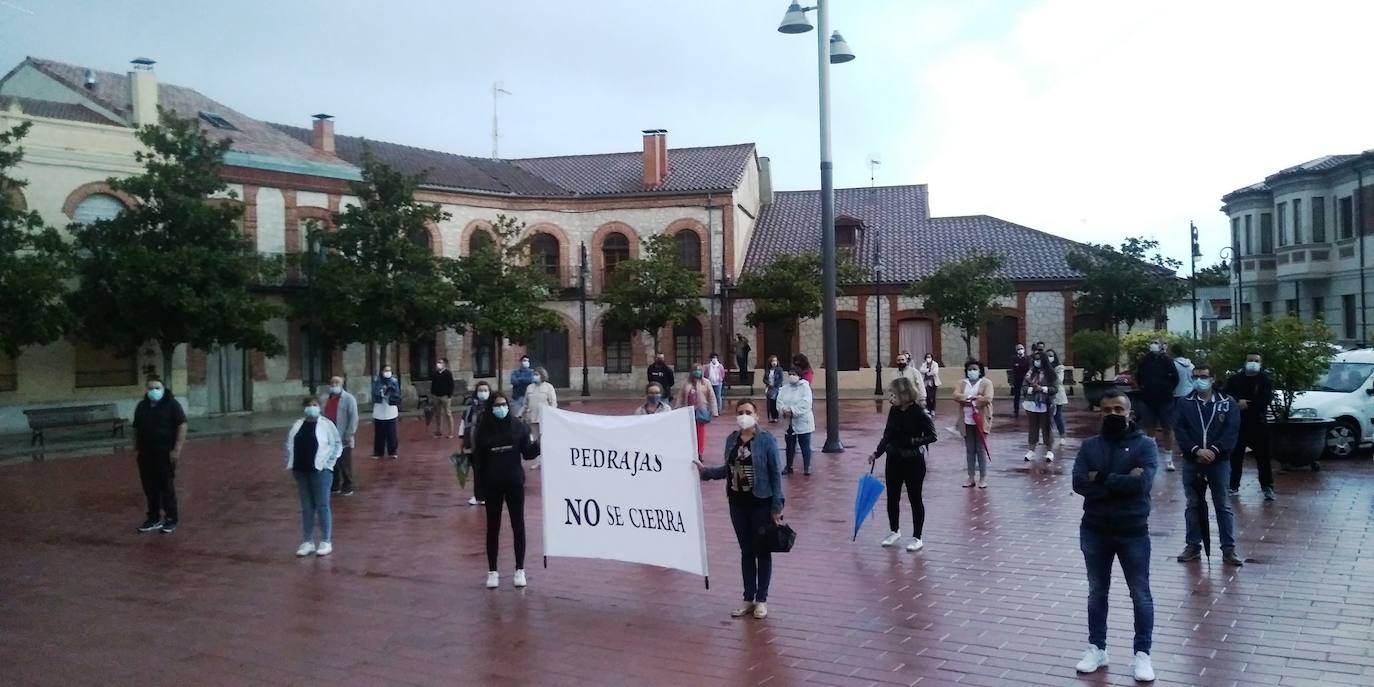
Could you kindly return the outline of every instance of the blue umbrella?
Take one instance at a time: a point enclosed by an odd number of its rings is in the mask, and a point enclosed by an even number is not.
[[[858,483],[855,506],[855,520],[853,540],[857,539],[858,532],[864,521],[873,511],[885,487],[881,481],[871,474],[876,463],[870,466],[870,473],[862,476]]]

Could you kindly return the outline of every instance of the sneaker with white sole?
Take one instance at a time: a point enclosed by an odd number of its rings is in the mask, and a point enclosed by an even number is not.
[[[488,571],[485,585],[487,589],[495,589],[499,587],[499,573],[496,571]]]
[[[907,552],[914,552],[919,551],[924,547],[922,540],[919,538],[914,538],[906,547]]]
[[[1076,666],[1077,673],[1091,673],[1095,672],[1101,668],[1107,666],[1109,662],[1108,655],[1105,649],[1100,649],[1093,645],[1090,645]]]
[[[768,610],[766,602],[756,602],[753,607],[752,614],[755,619],[765,619],[768,615]]]
[[[1034,450],[1028,450],[1023,457],[1023,462],[1029,462],[1033,460],[1034,456]]]
[[[315,552],[316,548],[313,542],[303,542],[298,548],[295,555],[298,557],[305,557]]]
[[[755,605],[753,602],[744,602],[742,606],[732,610],[730,614],[732,618],[738,618],[752,613]]]
[[[1055,457],[1053,451],[1047,450],[1045,453],[1045,459],[1047,463],[1053,463]]]
[[[1136,652],[1131,666],[1134,679],[1140,682],[1153,682],[1156,678],[1150,655],[1144,652]]]
[[[1176,471],[1176,466],[1171,456],[1166,459],[1165,467],[1166,471],[1171,472]]]
[[[332,553],[332,542],[321,542],[315,550],[315,554],[322,557],[327,556]]]
[[[481,504],[482,502],[475,498],[475,496],[469,498],[467,502],[468,506],[476,506]]]
[[[517,588],[524,588],[528,584],[525,570],[519,569],[514,573],[513,582],[513,586]]]
[[[900,531],[892,531],[886,538],[881,541],[881,546],[886,547],[890,547],[895,545],[901,537]]]

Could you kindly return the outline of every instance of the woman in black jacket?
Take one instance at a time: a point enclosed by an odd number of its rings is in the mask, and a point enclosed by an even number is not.
[[[491,396],[489,409],[481,420],[481,431],[476,433],[474,456],[481,471],[487,518],[486,547],[489,569],[486,586],[489,590],[499,587],[499,575],[497,565],[501,512],[503,502],[509,511],[513,531],[516,566],[513,583],[516,588],[526,587],[527,581],[524,565],[526,542],[524,516],[524,491],[525,473],[521,460],[533,461],[539,454],[537,445],[531,439],[528,427],[518,419],[512,416],[509,401],[502,393],[495,393]]]
[[[894,403],[890,409],[883,435],[870,460],[871,465],[886,451],[887,455],[886,469],[887,505],[890,533],[880,544],[885,547],[894,546],[901,538],[899,524],[901,492],[905,485],[911,506],[913,521],[912,540],[906,547],[907,551],[914,552],[923,549],[922,535],[925,516],[922,494],[923,483],[926,472],[924,446],[936,439],[933,423],[926,411],[917,402],[917,390],[908,378],[898,377],[892,383]]]

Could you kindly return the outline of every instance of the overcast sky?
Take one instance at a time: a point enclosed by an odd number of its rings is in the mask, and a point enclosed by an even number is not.
[[[1374,148],[1366,48],[1374,1],[1189,0],[1141,2],[1081,0],[832,0],[832,25],[843,32],[859,59],[832,69],[836,176],[839,187],[869,184],[869,157],[879,157],[879,184],[928,183],[936,215],[988,214],[1081,241],[1113,241],[1128,235],[1153,236],[1186,264],[1188,221],[1203,229],[1205,266],[1228,241],[1219,196],[1280,169],[1319,156]],[[195,88],[253,117],[305,126],[317,111],[336,115],[338,132],[474,155],[490,154],[492,81],[512,92],[501,104],[501,155],[512,157],[635,150],[643,128],[668,128],[670,147],[754,142],[771,159],[779,190],[818,187],[815,36],[776,33],[786,0],[435,0],[402,2],[242,0],[226,3],[137,0],[0,0],[0,63],[6,71],[28,54],[121,72],[136,55],[154,58],[162,80]]]

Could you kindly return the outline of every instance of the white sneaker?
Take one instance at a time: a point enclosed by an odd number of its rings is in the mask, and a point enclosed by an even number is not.
[[[487,589],[495,589],[499,587],[499,573],[496,571],[489,571],[487,576],[485,585]]]
[[[474,497],[469,498],[467,502],[469,506],[476,506],[481,503]]]
[[[525,570],[520,569],[515,572],[513,579],[513,586],[517,588],[523,588],[527,586],[527,578]]]
[[[1100,649],[1093,645],[1090,645],[1076,667],[1077,673],[1091,673],[1096,671],[1103,667],[1107,666],[1109,661],[1107,653],[1104,649]]]
[[[1024,454],[1023,459],[1024,462],[1029,462],[1033,460],[1034,456],[1034,449],[1029,450]]]
[[[1046,462],[1050,463],[1054,463],[1054,451],[1047,450],[1045,454],[1045,458]]]
[[[326,556],[332,553],[332,542],[321,542],[316,549],[315,554],[318,556]]]
[[[920,550],[924,547],[922,540],[918,538],[914,538],[906,547],[907,552],[915,552]]]
[[[901,537],[900,531],[892,531],[886,538],[881,541],[881,546],[886,547],[890,547],[895,545]]]
[[[296,551],[296,557],[304,557],[312,554],[315,550],[315,545],[311,542],[305,542],[300,545]]]
[[[1167,455],[1166,460],[1165,467],[1166,471],[1172,472],[1176,470],[1176,467],[1172,455]]]
[[[1136,652],[1132,664],[1132,672],[1135,680],[1141,682],[1151,682],[1155,681],[1156,677],[1153,669],[1150,655],[1144,652]]]

